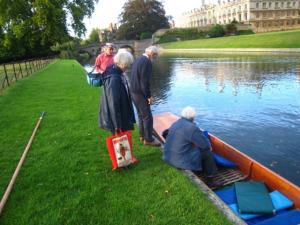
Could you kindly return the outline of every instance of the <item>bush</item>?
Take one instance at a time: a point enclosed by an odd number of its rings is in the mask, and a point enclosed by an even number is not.
[[[254,30],[249,29],[247,30],[242,30],[238,31],[238,35],[245,35],[256,34],[252,31]]]
[[[67,41],[69,42],[60,43],[62,44],[57,43],[53,46],[51,48],[52,51],[59,53],[60,58],[67,59],[75,59],[78,55],[78,51],[76,47],[79,43],[76,42],[78,41]]]
[[[176,42],[178,39],[174,36],[162,36],[157,43],[163,43],[172,42]]]
[[[167,31],[162,35],[157,43],[173,42],[179,40],[190,40],[204,38],[204,32],[200,30],[197,28],[174,28],[176,29],[171,29]]]
[[[67,59],[71,58],[71,53],[67,50],[61,50],[59,56],[61,59]]]
[[[223,37],[225,33],[223,26],[222,26],[218,24],[217,24],[213,26],[208,32],[209,37],[213,38],[216,37]]]
[[[89,59],[90,61],[91,56],[87,53],[82,53],[78,54],[78,55],[76,59],[78,61],[82,64],[84,64],[88,63]]]
[[[146,32],[141,33],[140,38],[140,40],[147,39],[151,38],[152,37],[152,33],[148,31]]]

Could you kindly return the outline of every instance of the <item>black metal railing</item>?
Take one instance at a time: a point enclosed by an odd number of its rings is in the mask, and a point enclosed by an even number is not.
[[[52,57],[51,58],[47,58],[33,59],[24,61],[7,63],[4,64],[0,64],[0,91],[9,86],[13,83],[38,71],[45,67],[53,61],[56,59]]]

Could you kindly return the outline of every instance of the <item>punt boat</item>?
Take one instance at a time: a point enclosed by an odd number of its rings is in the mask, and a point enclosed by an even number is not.
[[[245,181],[254,181],[263,182],[270,192],[275,190],[281,193],[293,202],[293,206],[286,211],[298,211],[299,219],[296,219],[295,225],[299,225],[300,223],[300,188],[286,179],[261,164],[232,146],[226,143],[217,137],[209,133],[207,134],[211,143],[213,152],[236,164],[237,168],[220,168],[216,177],[226,186],[230,186],[236,182]],[[164,139],[162,135],[162,132],[170,127],[173,123],[179,119],[179,117],[169,112],[158,114],[159,115],[154,115],[154,133],[161,142],[164,143]],[[206,183],[204,176],[194,174],[200,179],[205,183]],[[285,222],[281,224],[294,224],[292,221],[291,223]],[[215,193],[221,188],[219,187],[214,193]],[[253,224],[247,221],[246,220],[247,224]],[[269,224],[276,224],[274,221]]]

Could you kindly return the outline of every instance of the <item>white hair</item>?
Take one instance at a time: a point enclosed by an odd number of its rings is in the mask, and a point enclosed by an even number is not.
[[[185,107],[181,112],[181,115],[182,117],[187,119],[192,120],[196,117],[196,112],[194,108],[189,106]]]
[[[122,65],[128,67],[133,63],[134,59],[132,55],[132,54],[127,51],[126,51],[120,50],[122,51],[118,51],[118,52],[114,57],[114,63],[118,65]]]
[[[158,54],[158,48],[155,46],[150,46],[146,48],[145,51],[146,54],[152,54],[150,53]]]

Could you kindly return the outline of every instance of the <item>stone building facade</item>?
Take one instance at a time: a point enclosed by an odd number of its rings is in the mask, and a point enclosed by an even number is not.
[[[176,18],[175,25],[177,27],[207,27],[216,24],[227,24],[234,20],[241,23],[250,25],[255,32],[263,32],[285,30],[300,28],[300,0],[231,0],[221,1],[219,0],[217,4],[204,4],[202,1],[202,7],[183,13],[180,17]]]

